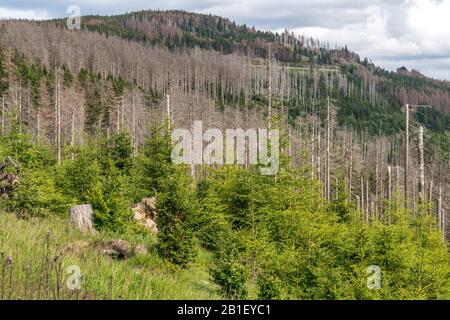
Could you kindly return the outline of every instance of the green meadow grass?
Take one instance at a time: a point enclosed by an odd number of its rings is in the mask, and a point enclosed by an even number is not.
[[[197,260],[186,269],[181,269],[161,259],[155,252],[156,236],[148,234],[114,234],[98,233],[94,235],[86,235],[71,229],[66,222],[56,218],[20,220],[10,213],[0,213],[0,299],[202,299],[222,299],[220,288],[211,281],[208,270],[212,254],[200,248]],[[138,244],[144,245],[148,250],[148,254],[134,255],[127,259],[119,260],[113,259],[103,254],[101,243],[110,239],[123,239],[129,241],[134,247]],[[81,273],[80,289],[69,290],[66,284],[72,275],[67,268],[73,265],[79,266]]]

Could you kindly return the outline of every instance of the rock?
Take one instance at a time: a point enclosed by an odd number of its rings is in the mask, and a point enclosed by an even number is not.
[[[104,254],[110,257],[115,259],[119,259],[121,258],[119,252],[116,251],[112,249],[105,249],[103,250],[103,254]]]
[[[156,200],[155,196],[150,198],[144,198],[141,202],[137,204],[132,208],[133,216],[134,220],[138,221],[143,224],[145,228],[153,232],[157,232],[156,221],[155,223],[156,217]]]
[[[153,232],[157,233],[158,231],[156,224],[153,220],[148,218],[149,219],[146,219],[144,226],[149,230]]]
[[[128,258],[131,254],[132,252],[132,248],[131,244],[127,241],[120,239],[118,240],[113,240],[103,243],[103,253],[106,255],[116,259],[124,259]]]
[[[138,221],[142,220],[146,218],[145,209],[140,205],[142,204],[139,204],[131,210],[134,212],[133,219]]]
[[[140,244],[139,244],[135,247],[134,252],[137,255],[144,255],[148,254],[148,250],[147,249],[144,245]]]

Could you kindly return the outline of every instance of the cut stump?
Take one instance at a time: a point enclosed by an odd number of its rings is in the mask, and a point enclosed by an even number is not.
[[[69,222],[71,226],[84,232],[94,232],[95,230],[93,226],[93,210],[91,204],[86,204],[82,205],[79,205],[69,208]]]

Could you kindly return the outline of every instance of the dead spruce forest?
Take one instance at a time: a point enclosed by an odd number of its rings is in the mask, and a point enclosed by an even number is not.
[[[35,22],[20,20],[0,20],[0,299],[450,299],[450,258],[447,241],[450,237],[450,82],[427,78],[419,72],[401,67],[395,72],[386,71],[345,47],[332,47],[316,39],[285,32],[281,34],[259,31],[217,16],[195,14],[182,11],[142,11],[114,16],[82,16],[81,30],[67,30],[64,19]],[[191,166],[175,165],[171,160],[170,129],[191,128],[196,120],[203,120],[203,128],[278,128],[281,133],[281,166],[277,176],[260,176],[257,165]],[[84,232],[68,224],[70,208],[88,203],[92,209],[92,224]],[[381,285],[373,289],[368,267],[379,266]],[[78,265],[81,275],[72,279],[66,268]]]

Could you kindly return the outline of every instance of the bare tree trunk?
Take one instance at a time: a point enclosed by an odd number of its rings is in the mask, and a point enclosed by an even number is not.
[[[39,142],[40,144],[40,134],[41,136],[40,129],[40,111],[38,111],[37,116],[37,140],[36,138],[38,144]]]
[[[424,166],[424,152],[423,131],[423,126],[420,126],[419,131],[419,200],[421,204],[424,204],[425,200],[425,187]]]
[[[31,98],[30,89],[31,85],[30,84],[30,80],[28,80],[27,91],[27,121],[25,122],[29,125],[31,124],[31,120],[30,122],[31,116]]]
[[[430,208],[429,212],[431,216],[432,212],[432,206],[433,190],[433,182],[431,179],[429,182],[429,191],[428,200]]]
[[[314,174],[315,168],[314,169],[315,161],[314,159],[315,155],[315,120],[314,109],[314,105],[312,105],[312,115],[313,113],[312,120],[312,126],[311,146],[311,177],[312,181],[314,178]]]
[[[335,178],[335,199],[338,200],[339,198],[339,180],[337,175]]]
[[[71,147],[72,151],[71,156],[73,161],[75,158],[75,154],[73,150],[75,146],[75,111],[73,108],[72,112],[71,127]]]
[[[137,133],[135,107],[135,101],[134,88],[132,91],[132,119],[133,145],[133,152],[135,158],[138,154],[137,137]]]
[[[366,220],[368,221],[369,216],[370,212],[369,203],[369,181],[367,178],[366,183],[366,198],[365,196],[366,202]]]
[[[56,148],[57,146],[57,137],[58,117],[58,71],[56,67],[55,72],[55,87],[54,106],[54,141]]]
[[[288,156],[291,157],[292,155],[292,150],[291,135],[291,130],[289,126],[288,131]]]
[[[120,116],[121,108],[118,102],[117,102],[116,119],[117,133],[119,133],[121,128],[120,126],[121,124],[121,118]]]
[[[55,141],[57,152],[57,160],[59,165],[61,162],[61,141],[60,136],[61,132],[60,127],[61,123],[60,122],[60,91],[59,84],[58,67],[55,71]]]
[[[270,133],[271,127],[272,107],[272,83],[271,70],[272,50],[270,42],[269,45],[268,63],[267,67],[268,93],[268,125],[269,135]]]
[[[390,164],[388,167],[388,197],[389,203],[392,199],[392,170]]]
[[[442,220],[443,222],[442,215],[443,208],[442,205],[442,188],[441,184],[439,184],[438,193],[438,201],[437,208],[438,224],[439,230],[443,231],[442,230]]]
[[[317,179],[320,181],[322,181],[322,177],[321,166],[322,166],[321,161],[321,136],[320,127],[318,128],[317,137],[317,165],[316,163],[317,169]],[[324,189],[322,188],[321,188],[322,190]],[[322,192],[323,194],[323,191]]]
[[[446,211],[444,210],[442,210],[442,219],[441,217],[442,223],[442,231],[443,239],[445,242],[446,238]]]
[[[2,110],[1,127],[1,132],[3,136],[5,133],[5,95],[3,92],[2,99]]]
[[[372,215],[373,220],[374,219],[377,219],[375,204],[375,201],[372,200],[370,203],[370,209],[371,207],[370,211]]]
[[[124,96],[122,93],[121,102],[121,128],[124,128],[125,130],[125,109],[124,100]]]
[[[354,137],[350,136],[350,153],[349,172],[349,182],[348,180],[349,196],[348,194],[350,201],[352,198],[352,188],[353,170],[353,138]]]
[[[409,167],[408,169],[409,163],[409,104],[406,104],[405,113],[406,111],[405,132],[405,171],[404,182],[405,196],[404,194],[405,200],[404,198],[405,204],[405,209],[408,209],[408,181]]]
[[[380,160],[379,175],[380,173],[379,182],[379,201],[378,205],[380,213],[383,217],[384,220],[384,209],[383,202],[386,197],[386,193],[385,188],[386,188],[385,181],[385,174],[384,165],[386,160],[385,153],[385,145],[382,140],[380,143]]]
[[[61,113],[60,94],[58,94],[57,109],[58,110],[57,115],[58,122],[57,131],[57,139],[58,157],[58,163],[61,163]],[[58,84],[59,86],[59,83]]]
[[[20,79],[19,81],[19,109],[18,116],[19,128],[19,132],[22,133],[22,83]]]
[[[400,169],[398,165],[396,167],[396,192],[399,192],[400,190]]]
[[[364,178],[365,177],[361,176],[361,188],[360,186],[361,190],[360,189],[361,193],[361,198],[360,196],[361,204],[361,210],[363,214],[365,212],[365,208],[364,203],[365,203],[364,196],[365,196],[364,189]]]
[[[329,97],[327,97],[327,124],[326,145],[326,200],[330,202],[330,104]]]
[[[303,150],[303,143],[302,130],[302,126],[301,119],[299,116],[298,121],[298,132],[299,142],[300,154],[302,154]]]
[[[166,99],[166,108],[167,116],[168,126],[170,130],[171,124],[171,107],[170,100],[170,96],[169,93],[166,97],[167,101]]]
[[[376,159],[375,178],[375,195],[374,199],[375,205],[375,214],[378,215],[379,197],[379,192],[378,194],[379,188],[379,174],[380,176],[379,167],[379,158],[378,149],[378,145],[377,143]]]

